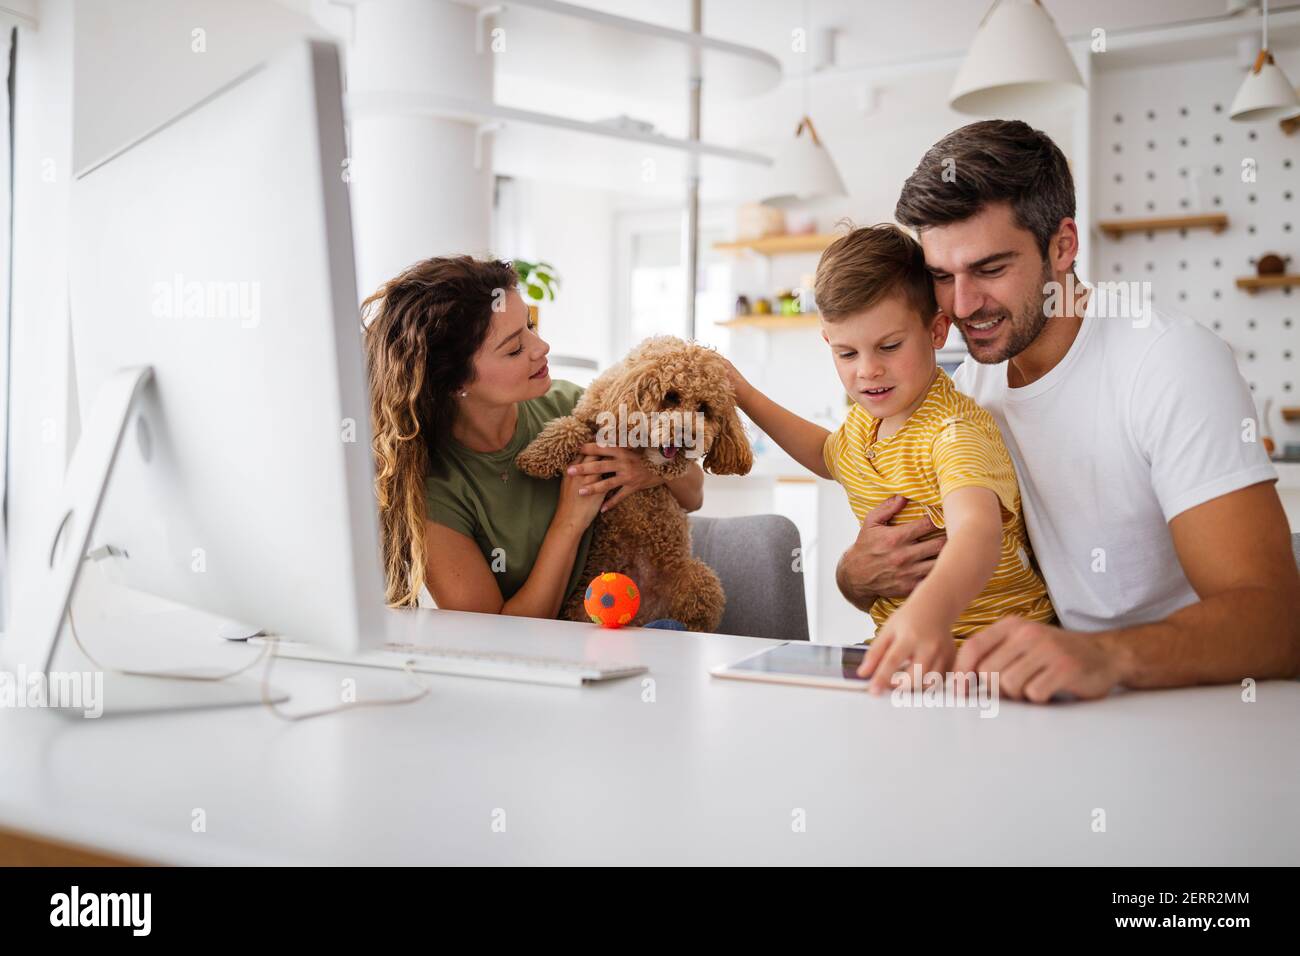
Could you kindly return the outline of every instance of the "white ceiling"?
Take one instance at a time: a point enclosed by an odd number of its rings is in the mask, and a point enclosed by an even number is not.
[[[962,57],[993,0],[701,0],[705,35],[761,49],[779,59],[786,77],[798,77],[808,68],[808,61],[792,50],[792,31],[803,26],[811,37],[824,26],[836,29],[835,66],[844,69],[891,65],[913,59]],[[1259,0],[1040,0],[1066,39],[1087,38],[1099,27],[1111,34],[1228,17],[1230,11],[1259,28]],[[691,0],[560,0],[567,3],[677,29],[689,30]],[[346,6],[383,0],[273,0],[279,4],[340,30],[346,21]],[[1141,62],[1152,57],[1209,57],[1229,55],[1234,40],[1212,37],[1183,43],[1181,50],[1170,51],[1151,46],[1137,56]],[[1300,24],[1277,29],[1274,47],[1300,46]],[[1300,0],[1270,0],[1271,13],[1300,12]],[[1122,54],[1110,58],[1104,66],[1133,66]],[[482,6],[489,0],[446,0]]]
[[[965,51],[992,0],[703,0],[703,32],[717,38],[754,46],[780,58],[787,73],[796,73],[803,67],[791,49],[791,33],[796,27],[807,26],[811,32],[828,25],[838,29],[837,62],[846,67],[893,62],[912,57],[930,57]],[[1042,0],[1064,36],[1088,35],[1098,26],[1109,31],[1148,27],[1226,14],[1229,0]],[[690,0],[567,0],[580,5],[681,29],[689,29]],[[1270,9],[1300,6],[1275,2]]]

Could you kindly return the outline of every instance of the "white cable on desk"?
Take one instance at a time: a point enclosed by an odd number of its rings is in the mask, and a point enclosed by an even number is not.
[[[262,703],[274,716],[286,721],[296,721],[366,707],[399,705],[415,702],[430,694],[431,686],[423,685],[418,693],[404,697],[369,701],[358,701],[320,710],[294,714],[285,713],[271,697],[269,681],[279,639],[276,635],[267,635],[257,656],[236,670],[216,675],[199,675],[174,672],[155,672],[131,670],[104,665],[90,653],[82,642],[76,629],[72,607],[70,603],[67,612],[69,627],[75,644],[88,661],[99,670],[128,676],[206,682],[220,682],[241,675],[266,658],[261,684]],[[402,670],[414,680],[413,661],[407,660]]]
[[[272,665],[277,657],[276,648],[279,641],[278,636],[267,635],[265,642],[271,649],[264,672],[261,686],[263,703],[275,716],[287,721],[297,721],[365,707],[387,706],[413,703],[427,696],[431,690],[431,685],[423,685],[418,693],[407,697],[345,703],[329,708],[297,714],[284,713],[271,698],[269,684]],[[402,670],[414,680],[413,660],[406,660]]]
[[[184,674],[175,672],[155,672],[131,670],[104,665],[91,654],[81,641],[75,626],[74,615],[70,604],[67,611],[68,623],[74,642],[83,655],[99,670],[129,676],[205,682],[217,682],[226,680],[239,675],[255,666],[267,653],[268,648],[264,645],[258,655],[245,665],[231,672],[215,675]]]

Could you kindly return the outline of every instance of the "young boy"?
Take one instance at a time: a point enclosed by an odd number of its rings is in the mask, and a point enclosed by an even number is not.
[[[840,380],[853,402],[844,423],[833,434],[774,403],[733,370],[737,403],[764,432],[810,471],[841,483],[860,522],[873,507],[896,495],[908,501],[895,520],[896,524],[928,517],[948,538],[928,574],[906,599],[879,597],[870,610],[878,632],[858,674],[873,677],[871,689],[879,694],[908,660],[923,673],[949,670],[955,657],[955,640],[1010,614],[1046,622],[1055,617],[1044,583],[1032,564],[1013,466],[992,416],[956,389],[934,356],[947,338],[951,319],[939,311],[920,245],[894,225],[859,228],[836,240],[822,253],[814,289],[822,320],[822,338],[828,342]]]

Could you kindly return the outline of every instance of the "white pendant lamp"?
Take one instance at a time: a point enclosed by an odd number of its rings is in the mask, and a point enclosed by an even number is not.
[[[773,154],[774,164],[764,178],[764,194],[759,202],[778,205],[785,202],[847,195],[844,183],[829,153],[819,139],[811,118],[806,115],[801,119],[793,137],[778,145]]]
[[[1296,127],[1300,127],[1300,108],[1297,109],[1282,117],[1281,121],[1284,131],[1289,134],[1294,131]],[[1297,100],[1300,101],[1300,88],[1296,88]]]
[[[1230,113],[1231,120],[1249,122],[1265,121],[1285,118],[1300,108],[1300,102],[1294,89],[1284,73],[1276,64],[1268,48],[1268,2],[1263,0],[1263,34],[1261,48],[1254,65],[1246,77],[1233,102]]]
[[[996,0],[982,20],[950,92],[949,105],[958,112],[979,116],[1014,116],[1029,110],[1057,108],[1078,103],[1085,86],[1070,52],[1050,16],[1038,0]]]
[[[802,116],[793,137],[768,147],[774,164],[759,176],[754,188],[747,191],[756,196],[758,202],[776,206],[807,200],[848,195],[843,181],[829,153],[820,140],[810,117],[809,98],[809,80],[812,64],[806,61],[801,80],[803,104]],[[834,63],[834,30],[824,28],[812,33],[817,45],[817,67],[823,69]],[[803,0],[803,23],[811,24],[809,1]]]

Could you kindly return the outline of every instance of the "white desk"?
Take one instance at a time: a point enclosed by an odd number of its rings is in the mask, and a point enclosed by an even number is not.
[[[576,623],[507,621],[486,616],[415,610],[403,618],[436,642],[568,654],[585,649],[650,665],[656,702],[644,702],[640,677],[580,690],[423,675],[434,691],[416,705],[362,710],[289,725],[258,708],[82,721],[35,709],[0,712],[0,826],[127,856],[176,863],[437,864],[477,863],[998,864],[1295,864],[1300,862],[1300,683],[1263,682],[1256,703],[1245,704],[1236,686],[1118,695],[1099,703],[1042,707],[1004,702],[993,720],[973,710],[910,710],[864,694],[714,680],[707,669],[763,646],[759,640],[650,631],[609,632]],[[361,699],[408,691],[409,679],[400,673],[280,660],[273,681],[296,694],[289,707],[303,709],[337,703],[340,679],[355,676]],[[248,647],[172,637],[162,665],[246,660]],[[161,641],[182,622],[174,611],[131,622],[140,641]],[[108,622],[81,623],[82,639],[105,656]],[[1107,833],[1091,831],[1093,808],[1105,809]],[[195,807],[206,812],[206,833],[190,831]],[[792,832],[794,809],[806,812],[806,833]],[[496,808],[506,811],[506,832],[491,829]],[[143,664],[118,648],[114,663]]]

